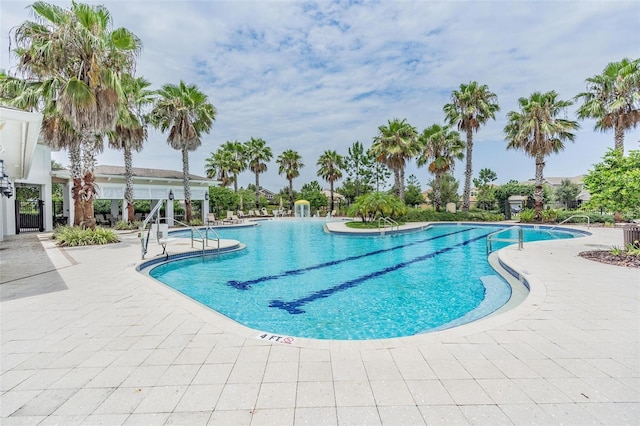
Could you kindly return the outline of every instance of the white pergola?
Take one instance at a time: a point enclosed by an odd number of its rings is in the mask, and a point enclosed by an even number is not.
[[[166,201],[166,216],[168,225],[174,225],[174,209],[173,202],[169,202],[171,193],[174,200],[182,201],[185,199],[182,172],[171,170],[139,168],[132,168],[133,176],[133,200],[151,200],[151,209],[159,202]],[[125,168],[121,166],[97,165],[94,174],[95,178],[97,199],[111,200],[111,214],[115,217],[126,217],[125,182]],[[217,185],[217,181],[208,178],[190,174],[189,184],[191,195],[191,200],[198,200],[203,202],[201,212],[203,223],[209,210],[209,187]],[[65,215],[68,219],[69,223],[73,223],[72,179],[69,170],[55,170],[51,172],[53,182],[65,185],[63,207]]]

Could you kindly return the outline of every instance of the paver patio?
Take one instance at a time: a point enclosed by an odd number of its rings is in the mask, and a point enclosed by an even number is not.
[[[526,244],[522,252],[512,247],[499,252],[502,260],[528,280],[532,292],[522,304],[508,312],[457,328],[405,338],[358,342],[297,339],[292,346],[258,340],[258,331],[243,327],[134,270],[141,256],[136,234],[124,234],[120,244],[83,248],[58,249],[44,234],[10,237],[0,245],[0,318],[1,322],[0,417],[1,425],[143,424],[214,425],[361,424],[407,425],[412,424],[640,424],[640,272],[636,269],[599,264],[576,256],[581,251],[622,245],[621,229],[591,228],[592,237]]]

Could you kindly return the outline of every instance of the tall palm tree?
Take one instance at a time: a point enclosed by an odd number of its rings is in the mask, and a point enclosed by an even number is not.
[[[543,204],[543,172],[546,156],[552,153],[557,153],[564,149],[564,141],[574,141],[575,135],[571,132],[579,128],[577,121],[558,118],[573,102],[558,99],[558,94],[554,91],[544,93],[536,92],[531,94],[529,98],[522,98],[518,100],[520,108],[519,112],[512,111],[507,114],[508,122],[504,130],[508,144],[507,149],[521,149],[528,155],[535,159],[535,188],[534,192],[536,219],[540,221]]]
[[[152,125],[164,132],[169,130],[167,142],[173,149],[180,150],[182,154],[183,172],[183,181],[185,201],[185,209],[187,224],[192,220],[191,197],[189,179],[189,163],[188,152],[196,150],[201,144],[201,137],[203,133],[209,133],[215,119],[216,109],[208,100],[208,96],[198,89],[197,85],[187,85],[183,80],[178,85],[168,84],[163,86],[157,93],[159,97],[150,115]]]
[[[220,181],[222,187],[227,187],[232,183],[233,179],[231,172],[233,160],[233,154],[221,147],[216,152],[212,153],[210,157],[205,160],[205,171],[208,178],[215,178]]]
[[[150,82],[141,77],[136,78],[126,73],[122,78],[123,95],[124,95],[115,129],[107,134],[110,146],[115,149],[123,150],[125,171],[125,199],[127,203],[127,222],[133,222],[135,218],[133,199],[133,176],[132,151],[140,152],[147,137],[147,123],[146,108],[154,102],[153,91],[149,90]]]
[[[318,170],[317,175],[330,183],[330,210],[334,211],[334,182],[342,177],[342,171],[346,166],[343,157],[333,150],[326,150],[319,158],[317,162]]]
[[[289,182],[289,209],[293,210],[294,206],[293,193],[293,179],[299,176],[300,169],[305,166],[302,162],[302,158],[299,153],[293,150],[289,149],[280,154],[276,160],[276,162],[279,166],[278,172],[280,175],[284,174]]]
[[[418,134],[416,129],[407,122],[406,119],[401,120],[397,119],[389,120],[387,125],[378,127],[379,134],[375,138],[370,150],[375,156],[378,162],[386,164],[394,173],[394,194],[403,201],[404,199],[404,171],[407,160],[412,158],[418,154],[420,147],[417,138]]]
[[[270,147],[266,146],[266,142],[260,138],[255,138],[251,137],[250,140],[245,143],[245,151],[248,162],[249,169],[255,174],[255,204],[257,209],[259,206],[260,189],[259,180],[259,175],[267,170],[267,164],[272,158],[272,152]]]
[[[582,99],[583,103],[576,113],[580,119],[593,118],[597,120],[595,130],[605,131],[610,129],[614,129],[615,148],[624,154],[624,134],[626,130],[636,127],[640,121],[640,59],[630,60],[625,58],[618,62],[613,62],[608,64],[601,74],[586,79],[588,91],[578,94],[575,99]]]
[[[238,194],[238,175],[248,168],[244,144],[236,140],[237,141],[228,141],[222,145],[222,149],[230,153],[231,158],[229,167],[229,171],[233,176],[232,178],[234,186],[234,192]]]
[[[499,111],[499,106],[497,102],[497,95],[489,90],[488,85],[481,85],[474,81],[467,84],[461,84],[458,90],[453,91],[451,97],[451,103],[446,104],[443,108],[449,125],[457,125],[458,129],[466,132],[466,158],[465,181],[463,196],[462,211],[468,211],[470,206],[470,192],[472,172],[473,132],[477,132],[482,125],[486,123],[489,119],[495,119],[495,113]]]
[[[464,152],[465,144],[460,137],[459,133],[452,130],[449,126],[445,125],[434,124],[428,128],[420,135],[420,139],[423,149],[417,160],[417,166],[428,165],[428,171],[435,175],[435,180],[433,195],[433,200],[436,211],[440,211],[442,206],[441,195],[441,179],[444,174],[453,170],[455,161],[464,159]]]
[[[40,81],[57,81],[57,88],[55,107],[62,117],[69,122],[80,138],[80,144],[84,152],[83,156],[81,189],[74,192],[75,202],[82,205],[80,218],[75,218],[88,227],[95,227],[93,204],[95,196],[94,173],[96,152],[102,148],[100,136],[114,128],[117,119],[121,92],[120,77],[122,73],[131,72],[135,65],[135,59],[141,48],[141,42],[134,34],[124,28],[111,29],[112,21],[109,11],[104,7],[73,2],[69,10],[43,2],[35,2],[31,8],[36,21],[26,21],[17,28],[14,34],[16,45],[14,52],[18,58],[18,70],[28,77]]]

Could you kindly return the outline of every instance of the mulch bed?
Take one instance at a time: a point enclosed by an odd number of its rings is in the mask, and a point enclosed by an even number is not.
[[[627,254],[622,254],[616,255],[612,254],[608,251],[586,251],[579,253],[579,256],[591,260],[603,263],[633,268],[640,268],[640,256],[636,256]]]

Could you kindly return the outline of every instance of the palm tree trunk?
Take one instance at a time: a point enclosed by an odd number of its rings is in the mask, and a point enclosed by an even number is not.
[[[619,117],[618,118],[614,126],[615,149],[619,151],[624,154],[624,128],[621,122],[623,118]]]
[[[83,182],[82,189],[83,211],[83,222],[84,226],[91,229],[95,229],[96,225],[94,214],[95,184],[94,173],[95,167],[97,146],[100,140],[92,132],[84,130],[82,134],[83,162]]]
[[[234,193],[237,194],[238,192],[238,185],[237,180],[238,174],[236,173],[234,173]]]
[[[404,165],[400,168],[399,172],[400,176],[399,183],[399,197],[404,203],[404,196],[405,192],[404,188],[405,176],[405,172]]]
[[[185,213],[186,223],[189,224],[192,219],[191,202],[191,198],[189,180],[189,163],[188,152],[185,146],[182,149],[183,173],[183,180],[185,204]]]
[[[394,169],[394,195],[398,197],[400,196],[399,187],[400,189],[399,181],[400,183],[400,173],[399,169],[395,168]]]
[[[440,173],[436,173],[433,191],[433,198],[434,206],[436,211],[439,212],[441,211],[441,206],[442,202],[441,198],[441,177]]]
[[[330,212],[332,212],[334,208],[334,195],[333,197],[334,189],[334,182],[333,180],[329,180],[330,184]]]
[[[293,188],[292,179],[289,179],[289,209],[292,210],[293,210],[294,206],[293,205]]]
[[[133,201],[133,187],[132,164],[132,155],[131,148],[128,144],[124,144],[124,152],[125,174],[125,199],[127,203],[127,221],[131,223],[135,220],[134,208]]]
[[[465,211],[469,211],[470,205],[470,189],[472,173],[472,158],[473,140],[472,129],[468,129],[466,133],[467,133],[467,146],[466,161],[465,178],[465,182],[463,196],[463,201],[462,205],[461,210]]]
[[[535,187],[534,191],[535,209],[535,213],[536,221],[540,221],[542,219],[543,197],[543,169],[545,164],[544,159],[544,155],[538,152],[535,157],[536,166],[535,173]]]
[[[259,208],[259,173],[257,172],[255,172],[255,202],[256,208]]]
[[[73,181],[72,192],[72,197],[74,201],[74,226],[80,226],[84,219],[83,203],[81,194],[82,186],[82,175],[81,152],[80,143],[74,143],[69,147],[70,169]]]

